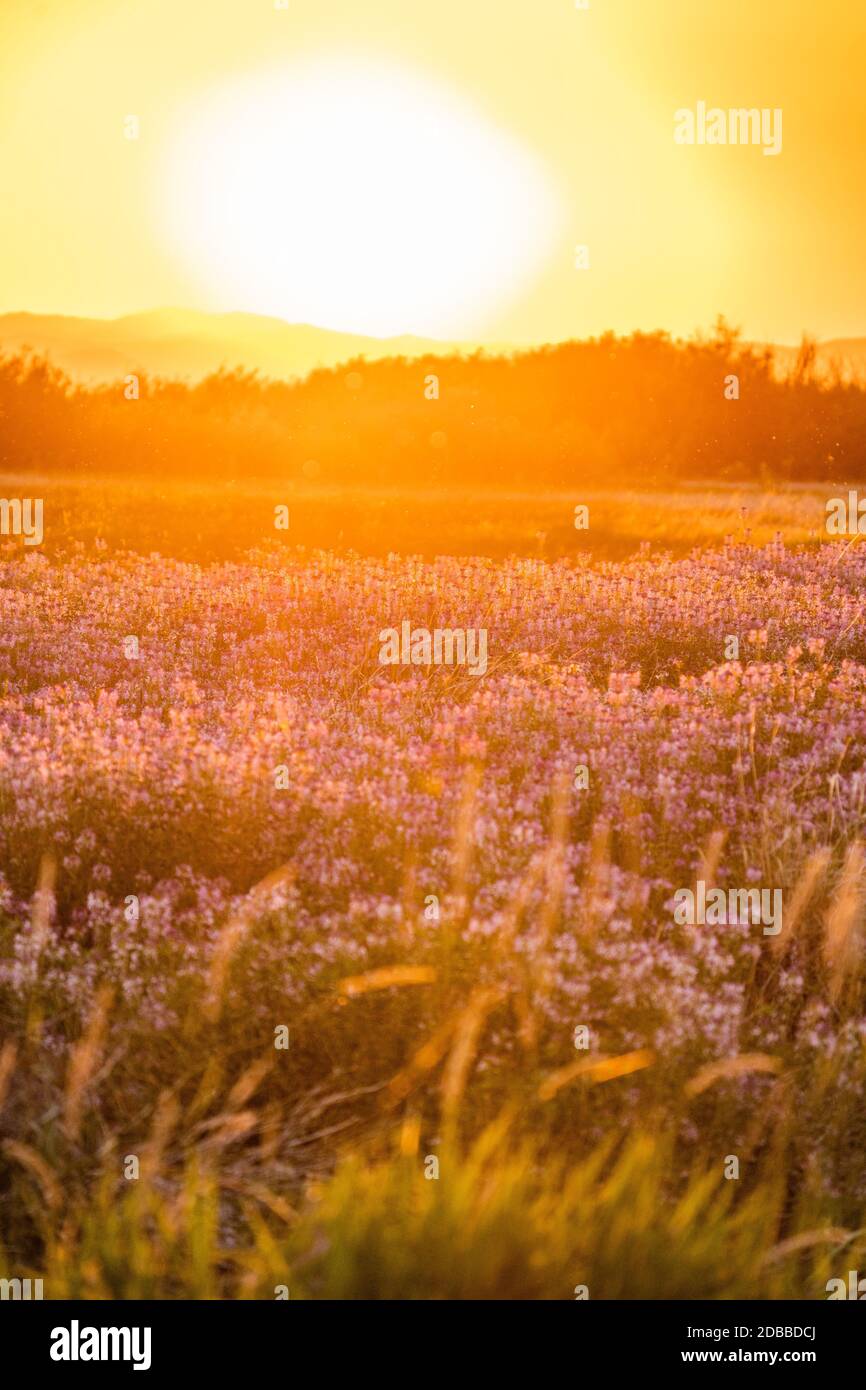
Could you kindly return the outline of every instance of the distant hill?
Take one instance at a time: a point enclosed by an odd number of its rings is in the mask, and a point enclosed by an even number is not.
[[[473,350],[464,344],[405,336],[385,339],[353,335],[246,313],[213,314],[181,309],[166,309],[110,319],[16,313],[0,315],[0,352],[16,352],[26,346],[46,356],[75,380],[92,383],[116,380],[132,372],[196,381],[223,366],[256,369],[265,376],[289,379],[303,377],[316,367],[331,367],[361,354],[371,360],[398,355],[413,357]]]
[[[263,376],[289,380],[302,378],[315,368],[331,368],[360,355],[371,361],[398,356],[411,358],[474,352],[476,344],[403,336],[383,339],[328,330],[304,324],[290,324],[281,319],[238,312],[219,314],[183,309],[162,309],[111,319],[20,313],[0,314],[0,356],[28,347],[47,357],[74,379],[87,384],[116,381],[132,371],[194,383],[222,367],[255,369]],[[866,379],[866,338],[831,340],[818,346],[816,364],[820,375],[837,363],[846,375]],[[798,348],[756,343],[755,347],[772,346],[778,371],[784,375],[795,364]],[[486,351],[503,354],[519,350],[508,344],[489,344]]]

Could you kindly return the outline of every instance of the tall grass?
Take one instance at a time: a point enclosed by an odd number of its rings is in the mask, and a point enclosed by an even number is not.
[[[269,1046],[274,1003],[251,995],[248,971],[259,936],[273,925],[254,890],[240,916],[225,924],[199,988],[190,990],[181,1024],[161,1032],[141,1027],[108,988],[98,991],[86,1017],[63,1016],[61,1033],[46,1047],[46,1023],[52,1014],[51,978],[38,977],[24,999],[3,999],[3,1019],[13,1032],[0,1053],[1,1277],[43,1277],[48,1297],[95,1298],[824,1298],[826,1281],[866,1257],[866,1227],[856,1193],[863,1179],[833,1194],[815,1147],[859,1144],[856,1096],[866,1078],[866,1058],[841,1093],[832,1061],[798,1072],[784,1052],[726,1058],[692,1071],[647,1049],[618,1056],[578,1053],[559,1067],[544,1012],[544,959],[516,949],[516,925],[528,901],[528,881],[513,903],[513,921],[486,950],[468,948],[459,911],[426,953],[354,976],[343,976],[339,959],[293,1025],[288,1051]],[[827,990],[839,1009],[860,1013],[852,981],[862,971],[849,946],[857,850],[850,853],[826,917]],[[556,893],[557,838],[567,832],[555,815],[552,840],[530,875]],[[458,816],[454,866],[458,883],[469,853]],[[536,932],[556,931],[549,899],[542,899]],[[817,870],[809,866],[799,908],[806,916]],[[585,891],[603,892],[606,849]],[[724,1176],[732,1147],[742,1164],[737,1181]]]

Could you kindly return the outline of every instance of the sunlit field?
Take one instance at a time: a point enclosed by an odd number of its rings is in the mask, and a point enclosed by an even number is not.
[[[866,1033],[863,970],[866,677],[862,544],[825,533],[827,486],[537,494],[208,486],[45,480],[46,543],[37,549],[7,536],[0,562],[0,834],[2,838],[0,1272],[49,1277],[52,1298],[826,1298],[826,1282],[866,1259]],[[381,664],[380,631],[402,624],[486,629],[487,669]],[[675,893],[696,884],[781,890],[784,911],[771,933],[748,921],[685,926],[675,918]],[[589,529],[574,529],[575,506],[589,506]]]
[[[819,1364],[825,1379],[859,1350],[837,1301],[866,1301],[866,195],[858,133],[866,123],[866,9],[847,0],[687,1],[367,0],[0,1],[0,359],[0,1318],[5,1366],[94,1363],[244,1382],[261,1366],[311,1361],[356,1378],[377,1304],[433,1303],[436,1347],[449,1356],[447,1303],[484,1302],[564,1304],[568,1352],[621,1373],[688,1364]],[[479,1347],[486,1373],[514,1341],[512,1326]]]
[[[252,550],[279,546],[281,553],[333,549],[380,557],[395,553],[433,558],[444,554],[504,559],[512,555],[543,559],[621,559],[649,549],[680,555],[733,542],[759,546],[780,540],[810,548],[827,541],[826,502],[829,495],[848,496],[843,485],[778,483],[773,485],[708,483],[649,490],[577,486],[568,492],[467,488],[332,486],[289,478],[268,483],[155,480],[108,476],[86,479],[36,474],[0,474],[0,487],[6,496],[39,493],[51,518],[38,553],[62,560],[72,555],[124,550],[144,555],[156,552],[199,563],[242,558]],[[0,554],[21,557],[21,539],[0,537]],[[280,505],[288,509],[287,527],[277,530],[275,512]],[[587,507],[586,526],[575,526],[577,507]]]

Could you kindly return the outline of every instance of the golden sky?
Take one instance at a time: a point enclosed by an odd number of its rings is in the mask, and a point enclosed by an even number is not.
[[[847,0],[591,0],[588,12],[564,0],[297,0],[140,0],[0,0],[0,310],[112,316],[170,305],[213,310],[251,310],[358,332],[410,332],[516,344],[659,326],[684,335],[724,314],[752,338],[794,343],[804,330],[823,338],[866,335],[866,80],[866,4]],[[674,113],[701,103],[710,108],[782,109],[782,150],[769,158],[759,145],[677,145]],[[576,268],[577,246],[587,247],[588,268]],[[137,139],[128,139],[130,115],[140,122]]]

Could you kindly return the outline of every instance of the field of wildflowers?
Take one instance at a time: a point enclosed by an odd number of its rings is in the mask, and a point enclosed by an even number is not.
[[[73,540],[29,555],[10,541],[0,561],[0,1130],[0,1273],[44,1277],[47,1297],[540,1297],[823,1297],[826,1281],[866,1258],[864,911],[866,684],[862,546],[734,539],[690,552],[643,550],[628,557],[371,554],[262,542],[239,556],[195,562],[182,544],[155,552]],[[488,670],[477,680],[458,667],[381,666],[379,632],[402,623],[487,630]],[[749,923],[681,927],[674,920],[673,895],[701,879],[721,886],[781,888],[785,907],[778,936]]]

